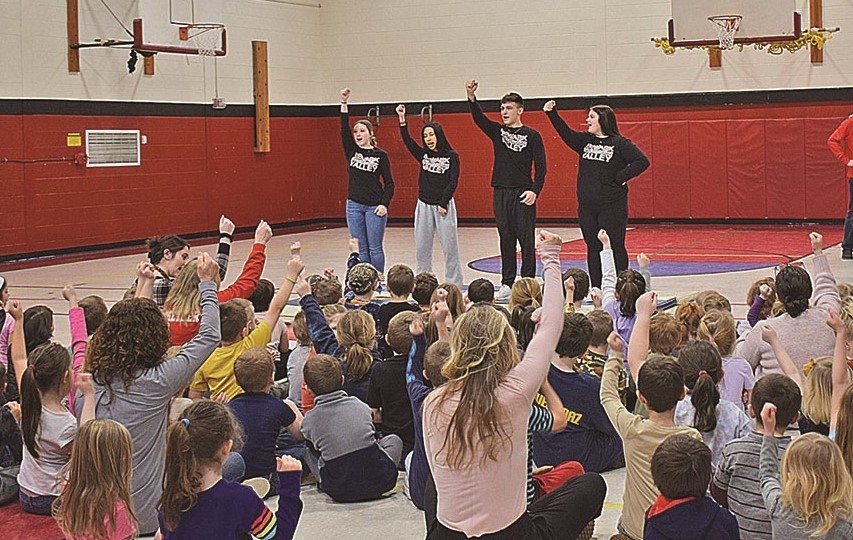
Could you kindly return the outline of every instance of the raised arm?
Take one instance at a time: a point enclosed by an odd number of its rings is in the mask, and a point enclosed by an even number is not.
[[[266,259],[266,245],[273,235],[272,230],[267,222],[262,219],[255,231],[255,241],[239,276],[232,284],[218,293],[218,297],[220,304],[235,298],[248,298],[256,289],[264,268]]]
[[[616,180],[619,184],[623,184],[634,178],[646,170],[650,166],[650,162],[648,158],[633,142],[626,138],[622,138],[619,144],[620,151],[627,164],[624,168],[617,172],[616,176]]]
[[[17,388],[21,389],[21,380],[24,372],[27,368],[27,356],[23,316],[23,309],[19,301],[13,300],[6,305],[6,309],[9,315],[11,315],[15,321],[15,325],[12,334],[9,361],[14,365]]]
[[[553,100],[546,102],[543,108],[544,112],[559,136],[567,146],[578,153],[582,152],[585,145],[588,140],[588,136],[584,133],[576,131],[570,128],[566,123],[559,115],[556,108],[556,102]]]
[[[337,357],[343,356],[344,351],[337,342],[335,334],[329,326],[314,296],[306,293],[300,298],[300,305],[305,315],[308,333],[315,350],[319,354],[328,354]],[[298,288],[297,292],[302,294],[302,290]],[[299,286],[302,287],[302,281]]]
[[[340,102],[341,138],[343,148],[345,156],[349,157],[349,154],[356,151],[356,145],[353,139],[350,123],[350,119],[348,109],[348,102],[351,92],[350,88],[343,88],[340,93]]]
[[[769,323],[765,322],[760,327],[761,339],[770,345],[777,360],[779,366],[785,375],[792,379],[798,386],[802,392],[805,386],[805,383],[802,372],[793,361],[785,349],[775,330]]]
[[[636,300],[636,319],[628,347],[628,362],[631,375],[635,381],[638,381],[638,376],[640,369],[647,359],[649,351],[649,331],[651,318],[656,309],[658,300],[656,291],[647,291]]]
[[[620,336],[615,331],[610,333],[607,340],[611,350],[611,355],[605,364],[600,387],[600,400],[603,408],[614,429],[623,438],[632,425],[636,422],[638,417],[627,410],[620,397],[618,389],[618,383],[619,373],[622,369],[623,361],[623,350],[624,344]]]
[[[763,439],[759,457],[759,476],[761,489],[766,509],[771,517],[776,515],[781,505],[781,498],[782,492],[780,480],[778,448],[774,435],[776,426],[776,406],[771,403],[765,403],[763,410],[761,411]]]
[[[754,328],[761,319],[760,314],[765,304],[771,293],[771,287],[767,284],[762,284],[759,289],[759,293],[755,296],[747,314],[747,320],[750,326]]]
[[[220,281],[224,280],[226,276],[229,262],[231,245],[235,228],[234,223],[224,215],[221,215],[219,225],[219,241],[216,258],[219,269]]]
[[[600,253],[600,258],[602,270],[602,282],[601,286],[602,300],[602,305],[607,306],[610,302],[615,300],[615,289],[617,278],[614,256],[611,246],[611,242],[608,234],[604,229],[600,229],[597,236],[603,247]]]
[[[298,459],[288,456],[278,457],[276,469],[279,476],[279,483],[278,490],[279,498],[277,506],[275,530],[273,537],[261,536],[261,538],[273,540],[292,540],[302,511],[303,505],[300,496],[301,490],[300,485],[302,465]]]
[[[488,137],[494,139],[499,135],[501,125],[488,119],[483,112],[477,101],[476,94],[478,87],[478,82],[475,80],[471,80],[466,83],[466,90],[469,108],[475,123]]]
[[[425,150],[414,141],[410,135],[407,124],[406,115],[406,110],[405,105],[401,104],[397,106],[396,111],[398,115],[400,130],[402,139],[405,145],[414,158],[419,161],[423,156]]]
[[[413,405],[420,399],[422,399],[432,390],[423,382],[423,364],[427,346],[424,334],[424,325],[422,320],[418,317],[411,322],[409,328],[413,338],[413,344],[409,354],[406,375],[406,382],[407,392]]]
[[[831,375],[832,384],[830,418],[830,428],[835,429],[837,425],[838,415],[841,405],[842,396],[847,388],[851,383],[849,370],[847,362],[847,353],[846,349],[847,337],[847,329],[845,323],[836,312],[830,310],[827,323],[836,333]]]
[[[813,231],[809,236],[814,255],[813,262],[815,266],[814,284],[814,288],[811,301],[812,305],[828,310],[840,311],[841,301],[837,288],[837,284],[827,259],[822,250],[823,246],[823,236]]]
[[[75,410],[74,406],[78,375],[82,368],[85,359],[85,355],[88,338],[88,334],[85,319],[84,310],[78,306],[77,296],[73,285],[67,284],[63,289],[63,297],[69,302],[69,320],[72,343],[72,382],[69,394],[69,408],[73,413]]]
[[[651,280],[652,276],[650,270],[650,259],[646,253],[642,252],[637,256],[637,260],[640,273],[644,279],[647,291],[652,289],[652,284]]]
[[[543,268],[544,287],[542,308],[538,313],[538,326],[521,362],[510,372],[510,376],[517,378],[521,384],[520,391],[532,401],[548,370],[553,353],[562,330],[563,311],[562,302],[561,272],[559,262],[559,255],[562,241],[558,235],[541,229],[537,238],[538,249]]]
[[[154,299],[154,287],[156,276],[156,267],[148,261],[141,261],[137,266],[137,283],[135,295],[136,298],[145,298]]]

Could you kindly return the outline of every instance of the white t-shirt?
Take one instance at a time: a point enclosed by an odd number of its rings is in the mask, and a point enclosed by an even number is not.
[[[34,458],[25,444],[23,450],[23,457],[18,478],[18,485],[30,493],[41,496],[57,496],[61,495],[62,477],[60,471],[65,464],[70,460],[71,446],[77,431],[77,421],[71,413],[66,411],[62,413],[54,412],[42,407],[40,424],[36,439],[39,458]]]

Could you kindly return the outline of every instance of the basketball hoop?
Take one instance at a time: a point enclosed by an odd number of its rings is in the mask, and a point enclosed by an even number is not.
[[[717,31],[719,40],[719,48],[726,50],[734,48],[734,37],[739,28],[740,23],[742,19],[742,15],[720,15],[708,17],[708,21],[714,25]]]
[[[225,28],[225,24],[203,23],[198,24],[191,24],[181,27],[179,31],[179,36],[182,41],[188,41],[194,45],[200,56],[217,56],[217,52],[221,50],[222,39]]]

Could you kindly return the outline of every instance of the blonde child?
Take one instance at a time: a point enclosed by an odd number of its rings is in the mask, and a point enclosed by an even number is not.
[[[292,540],[302,508],[300,493],[301,462],[288,456],[277,458],[276,470],[279,476],[278,509],[274,514],[250,487],[230,482],[222,478],[222,467],[234,444],[240,440],[240,428],[226,407],[218,402],[205,400],[193,404],[185,410],[180,421],[172,423],[167,432],[166,467],[158,515],[159,529],[157,538],[166,540],[188,538],[242,539],[250,535],[261,540]]]
[[[529,306],[538,307],[542,305],[542,288],[538,281],[534,278],[526,277],[517,281],[512,285],[508,308],[510,312],[514,312],[516,307],[525,307]],[[455,317],[457,315],[450,311]]]
[[[136,536],[136,518],[132,508],[130,489],[131,480],[132,444],[130,434],[126,428],[117,422],[107,419],[95,419],[81,426],[76,435],[67,472],[67,483],[60,497],[54,504],[54,514],[61,529],[67,539],[125,540]]]
[[[736,339],[736,329],[734,319],[730,312],[718,310],[711,310],[702,317],[697,330],[697,338],[711,342],[716,346],[722,358],[723,376],[717,385],[722,399],[738,404],[742,404],[745,409],[750,400],[750,395],[755,383],[755,378],[752,368],[745,359],[734,355],[734,350]]]
[[[774,538],[790,540],[821,538],[828,540],[850,539],[853,535],[853,480],[846,468],[839,448],[826,437],[813,433],[800,436],[789,445],[782,459],[780,478],[777,446],[775,442],[776,420],[776,406],[768,402],[761,411],[763,439],[759,464],[762,494],[770,516]]]

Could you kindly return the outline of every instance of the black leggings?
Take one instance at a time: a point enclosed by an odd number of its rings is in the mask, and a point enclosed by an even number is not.
[[[579,206],[578,211],[578,219],[582,234],[587,247],[587,260],[591,284],[594,287],[601,287],[602,271],[600,259],[600,252],[603,247],[597,237],[599,230],[604,229],[609,235],[614,256],[617,273],[628,268],[628,256],[625,244],[625,239],[628,216],[627,200],[602,209]]]
[[[576,538],[589,522],[600,516],[606,492],[606,485],[602,477],[596,473],[587,473],[571,479],[562,486],[532,503],[524,514],[503,530],[477,537],[482,540],[550,540]],[[450,529],[435,520],[428,531],[427,540],[464,540],[468,538],[464,533]]]

